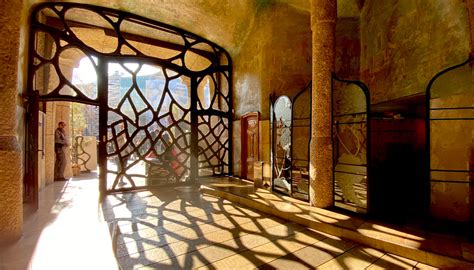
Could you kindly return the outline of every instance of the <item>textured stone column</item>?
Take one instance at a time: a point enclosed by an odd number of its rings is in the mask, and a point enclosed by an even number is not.
[[[333,171],[331,128],[331,73],[334,69],[335,63],[335,37],[337,10],[336,7],[336,1],[332,0],[311,0],[311,18],[312,40],[312,102],[310,158],[310,201],[311,205],[323,208],[332,207],[334,202],[333,187]]]
[[[10,241],[17,238],[21,235],[23,223],[22,188],[22,162],[20,146],[17,137],[17,99],[19,91],[18,86],[18,62],[20,35],[20,22],[18,15],[22,9],[22,0],[5,0],[0,2],[0,36],[4,37],[0,42],[0,61],[1,65],[0,74],[0,183],[0,242]]]
[[[471,57],[474,57],[474,0],[468,0],[467,3],[468,7],[468,11],[469,17],[470,28],[471,52],[470,51]]]

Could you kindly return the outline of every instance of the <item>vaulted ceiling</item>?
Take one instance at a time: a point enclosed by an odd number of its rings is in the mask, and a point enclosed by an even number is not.
[[[251,28],[260,11],[266,8],[270,8],[276,4],[286,4],[300,12],[309,12],[311,0],[73,0],[67,0],[64,2],[72,2],[89,4],[102,6],[129,12],[178,27],[206,38],[214,42],[229,51],[232,55],[236,54]],[[357,17],[359,13],[361,0],[338,0],[338,16],[343,17]],[[45,2],[40,0],[26,0],[28,7],[36,3]]]

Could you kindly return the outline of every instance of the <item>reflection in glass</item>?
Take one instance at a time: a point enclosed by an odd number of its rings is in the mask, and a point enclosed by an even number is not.
[[[469,60],[461,64],[442,71],[435,76],[427,90],[429,98],[429,147],[430,158],[429,167],[430,173],[429,178],[431,190],[431,213],[436,217],[464,222],[470,219],[472,215],[472,201],[469,197],[470,190],[474,179],[474,89],[472,68]],[[456,209],[456,211],[445,211],[447,205],[451,209]],[[439,202],[444,202],[442,206]]]
[[[189,174],[190,164],[189,151],[187,151],[190,145],[190,118],[187,110],[179,105],[187,102],[190,96],[188,87],[183,84],[178,88],[178,84],[184,81],[179,78],[174,79],[172,84],[164,75],[161,67],[128,62],[126,63],[110,63],[108,67],[109,76],[108,95],[109,106],[108,133],[108,158],[107,169],[108,175],[107,179],[108,188],[131,188],[166,184],[185,181]],[[178,114],[182,117],[172,117]],[[174,85],[171,90],[169,85]]]
[[[299,199],[309,200],[309,146],[311,135],[311,85],[309,85],[300,91],[293,101],[292,126],[292,168],[291,170],[292,196]]]
[[[274,117],[273,122],[274,133],[273,150],[274,148],[273,156],[274,160],[273,173],[273,188],[288,194],[291,192],[291,129],[292,109],[291,100],[286,96],[281,96],[275,101],[273,113]]]
[[[356,84],[333,80],[333,123],[334,145],[333,149],[334,153],[334,183],[335,205],[339,207],[347,209],[351,211],[365,213],[367,212],[367,106],[366,97],[363,90]]]

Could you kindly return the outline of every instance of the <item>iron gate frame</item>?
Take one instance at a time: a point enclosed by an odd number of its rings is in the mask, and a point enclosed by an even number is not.
[[[474,117],[461,117],[431,118],[431,111],[468,110],[474,110],[474,106],[468,107],[452,107],[432,108],[431,105],[432,95],[431,91],[434,84],[438,78],[449,72],[462,67],[468,64],[473,65],[474,56],[470,55],[464,62],[449,67],[442,70],[433,76],[426,87],[425,98],[426,109],[425,113],[426,147],[425,151],[426,167],[425,171],[426,175],[425,188],[426,192],[424,206],[429,211],[431,203],[431,183],[469,183],[470,185],[474,185],[474,181],[450,180],[446,180],[432,179],[431,174],[433,171],[446,172],[464,172],[474,174],[474,171],[468,170],[433,169],[431,166],[431,121],[451,121],[455,120],[464,121],[474,121]]]
[[[55,69],[60,81],[57,87],[50,92],[40,96],[37,102],[56,101],[66,101],[98,106],[99,110],[99,167],[105,170],[107,153],[104,141],[107,135],[108,83],[107,65],[112,62],[119,61],[133,61],[140,64],[148,63],[177,72],[181,76],[190,77],[191,83],[188,89],[190,101],[191,134],[190,159],[190,178],[193,183],[199,178],[199,159],[200,154],[198,144],[198,116],[208,116],[210,121],[211,117],[215,116],[228,124],[224,127],[228,136],[227,141],[220,144],[224,149],[224,153],[218,161],[222,169],[219,174],[213,169],[213,175],[229,175],[233,175],[233,159],[232,124],[233,117],[232,88],[232,61],[230,55],[225,49],[206,39],[185,30],[160,22],[127,12],[86,4],[61,2],[47,3],[39,3],[32,9],[29,36],[27,98],[29,102],[27,108],[35,108],[34,95],[35,91],[34,82],[36,71],[46,64],[52,64]],[[77,48],[94,63],[92,58],[96,57],[98,61],[94,67],[97,74],[97,95],[95,99],[87,97],[68,80],[60,71],[59,60],[61,52],[70,48]],[[170,33],[182,38],[184,45],[175,44],[167,41],[139,36],[159,48],[172,48],[180,53],[170,59],[163,59],[146,55],[129,44],[128,40],[134,36],[120,30],[122,21],[126,21],[153,28]],[[71,29],[71,25],[82,27],[92,27],[103,30],[117,39],[117,46],[114,52],[108,53],[101,52],[81,41]],[[211,76],[215,74],[219,77],[210,106],[206,109],[201,105],[197,91],[200,81],[207,76]],[[111,25],[113,29],[80,21],[66,20],[65,15],[69,9],[77,9],[89,11],[99,16]],[[56,46],[55,54],[51,59],[47,59],[38,53],[36,47],[36,33],[47,33],[53,40]],[[210,66],[200,71],[194,71],[185,65],[185,54],[189,51],[202,56],[211,62]],[[63,28],[59,29],[38,20],[38,13],[46,9],[55,14],[56,23],[62,23]],[[113,190],[106,190],[106,173],[101,173],[99,188],[102,194],[118,191],[134,190],[136,188],[124,188]],[[68,86],[76,92],[76,96],[63,95],[59,93],[64,86]],[[134,48],[135,55],[124,55],[120,52],[123,45]],[[26,157],[36,154],[36,144],[34,138],[26,143],[35,149],[27,151]],[[227,81],[227,96],[222,92],[220,79],[223,75]],[[204,44],[212,48],[212,52],[193,47],[197,44]],[[221,98],[227,102],[227,110],[222,110],[221,103]],[[218,102],[219,109],[213,108],[212,102]],[[68,43],[64,46],[59,45],[62,39]],[[172,62],[177,59],[181,61],[181,65]],[[209,163],[212,168],[209,157],[205,161]],[[31,175],[31,171],[25,170],[25,173]],[[209,130],[214,130],[209,123]],[[37,161],[32,160],[36,165],[37,172]]]
[[[277,97],[272,93],[269,100],[270,102],[270,122],[271,130],[270,137],[271,145],[270,149],[271,155],[270,163],[272,173],[271,174],[271,189],[288,195],[299,200],[305,201],[309,201],[309,187],[310,183],[308,178],[308,198],[306,199],[298,198],[294,196],[293,181],[293,174],[292,170],[294,158],[293,157],[294,151],[293,153],[294,138],[293,134],[294,122],[294,114],[295,106],[293,106],[296,100],[303,94],[308,91],[312,94],[312,81],[311,81],[302,88],[292,97],[285,95],[281,95]],[[279,98],[286,97],[290,100],[291,104],[291,125],[290,129],[291,139],[290,149],[291,165],[289,175],[290,185],[290,189],[288,193],[275,189],[274,182],[275,177],[274,176],[275,157],[274,153],[277,151],[274,149],[275,143],[275,134],[274,117],[275,113],[274,111],[275,107],[274,105]],[[310,115],[309,120],[309,125],[308,127],[310,131],[312,124]],[[310,150],[309,146],[310,142],[309,138],[307,152],[309,158],[309,154]],[[310,107],[308,108],[310,111],[312,104],[312,100],[310,100]],[[308,160],[308,174],[309,172],[309,159]],[[300,120],[305,120],[303,119],[297,119]]]
[[[343,124],[349,124],[366,123],[366,147],[367,151],[366,156],[366,166],[367,174],[366,172],[367,182],[367,200],[366,213],[370,213],[372,205],[371,204],[371,199],[372,193],[370,192],[372,180],[371,175],[371,121],[370,98],[370,91],[366,84],[361,81],[355,80],[349,80],[338,78],[336,74],[332,72],[331,89],[331,121],[332,125],[331,132],[331,138],[335,138],[334,137],[334,129],[340,124],[334,120],[336,117],[343,116],[365,114],[361,112],[357,113],[349,113],[341,115],[334,115],[334,93],[335,89],[334,85],[334,81],[345,83],[349,85],[353,84],[357,86],[363,93],[365,97],[366,107],[366,120],[348,123]],[[336,194],[336,175],[335,177],[336,169],[336,163],[335,157],[337,156],[338,148],[338,144],[336,144],[336,140],[332,139],[333,155],[333,191],[334,197]],[[337,207],[335,204],[335,199],[333,204]]]

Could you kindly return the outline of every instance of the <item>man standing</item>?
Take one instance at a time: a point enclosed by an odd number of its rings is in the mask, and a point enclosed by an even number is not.
[[[64,128],[67,127],[65,123],[61,121],[61,122],[58,123],[58,126],[55,132],[55,151],[56,155],[55,166],[55,172],[54,176],[56,181],[66,180],[68,180],[64,178],[64,173],[66,165],[66,156],[64,150],[65,147],[69,145],[67,139]]]

